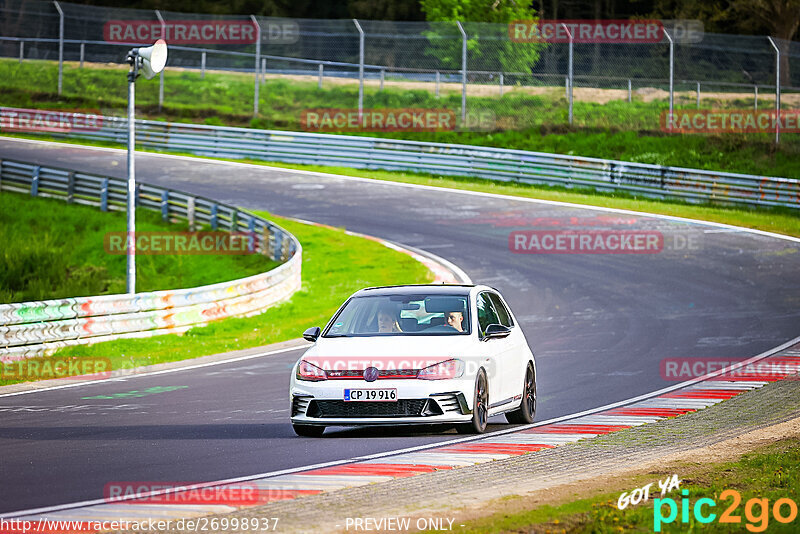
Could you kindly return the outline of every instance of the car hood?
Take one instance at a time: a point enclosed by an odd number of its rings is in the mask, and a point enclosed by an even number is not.
[[[475,340],[470,336],[396,336],[376,337],[322,338],[303,355],[303,359],[324,369],[338,369],[361,370],[371,366],[381,369],[420,369],[448,359],[470,357],[475,351]]]

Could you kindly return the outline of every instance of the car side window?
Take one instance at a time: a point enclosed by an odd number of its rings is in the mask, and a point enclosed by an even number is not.
[[[484,292],[478,295],[476,303],[480,333],[482,336],[485,332],[487,327],[491,324],[499,324],[499,320],[487,293]]]
[[[510,313],[498,295],[490,292],[489,297],[493,305],[499,319],[499,324],[508,327],[513,327],[513,321],[511,317]]]

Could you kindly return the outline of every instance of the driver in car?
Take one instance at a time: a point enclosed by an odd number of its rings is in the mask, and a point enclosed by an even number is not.
[[[402,332],[399,324],[397,311],[390,307],[385,306],[378,310],[377,319],[378,333],[395,333]]]
[[[463,320],[463,312],[459,311],[449,311],[445,315],[446,324],[454,328],[460,332],[463,332],[463,328],[462,324]]]

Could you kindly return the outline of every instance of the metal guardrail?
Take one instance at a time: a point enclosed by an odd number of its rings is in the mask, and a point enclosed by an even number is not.
[[[740,205],[800,207],[800,180],[795,179],[711,171],[518,150],[368,137],[254,129],[153,121],[137,121],[137,143],[147,148],[226,158],[248,158],[267,161],[428,173],[440,175],[466,176],[500,181],[587,188],[603,191],[624,191],[641,196],[663,199],[677,199],[693,202],[715,202]],[[76,130],[55,135],[125,144],[127,140],[127,119],[103,116],[102,126],[94,130]],[[10,111],[0,107],[0,119]]]
[[[293,235],[271,222],[215,201],[141,183],[137,191],[137,206],[161,212],[164,220],[185,219],[193,226],[207,223],[213,229],[253,233],[257,251],[283,264],[270,271],[242,279],[193,288],[142,293],[71,298],[34,302],[0,304],[0,360],[5,362],[42,355],[61,347],[131,337],[140,337],[181,332],[210,321],[227,317],[254,315],[291,296],[301,285],[302,247]],[[45,197],[62,199],[71,203],[99,206],[101,210],[125,210],[127,192],[125,180],[3,159],[0,163],[0,191],[13,191]]]

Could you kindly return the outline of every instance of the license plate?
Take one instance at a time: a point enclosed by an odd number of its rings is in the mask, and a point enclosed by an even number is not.
[[[358,401],[363,402],[370,401],[397,402],[397,389],[344,389],[344,401]]]

